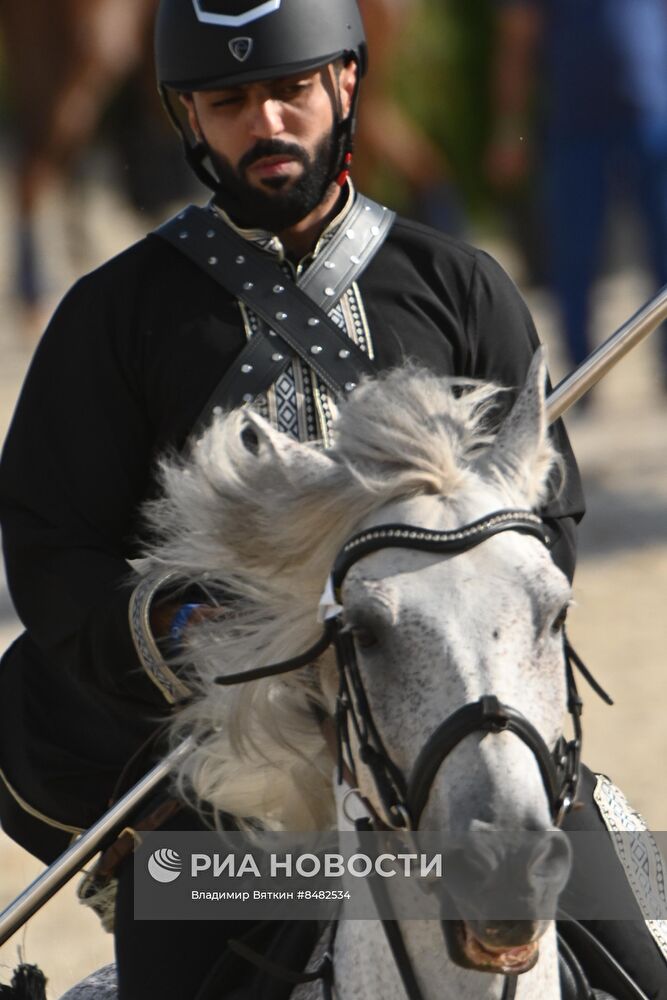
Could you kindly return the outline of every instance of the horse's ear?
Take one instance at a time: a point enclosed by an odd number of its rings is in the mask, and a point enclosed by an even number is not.
[[[555,455],[547,430],[545,389],[546,385],[546,368],[544,347],[540,347],[534,354],[525,383],[510,412],[504,421],[495,439],[487,460],[488,464],[500,472],[505,480],[519,491],[532,507],[543,501],[549,475],[554,463]]]
[[[244,409],[240,415],[237,427],[241,443],[246,451],[259,458],[276,457],[279,461],[289,457],[292,452],[303,447],[287,434],[283,433],[272,427],[268,420],[249,409]]]
[[[265,459],[276,461],[284,467],[295,468],[312,476],[323,470],[331,467],[332,459],[323,451],[312,446],[298,442],[289,435],[273,428],[269,422],[261,416],[249,409],[244,411],[242,420],[239,426],[240,439],[244,449],[260,460]]]
[[[279,453],[285,436],[274,430],[269,422],[251,410],[247,409],[239,414],[239,419],[236,425],[241,443],[246,451],[259,458],[261,452]]]

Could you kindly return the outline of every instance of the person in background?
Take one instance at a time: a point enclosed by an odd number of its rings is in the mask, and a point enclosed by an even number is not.
[[[364,99],[360,106],[354,167],[354,178],[362,188],[371,186],[376,172],[388,169],[405,186],[411,211],[420,221],[454,235],[461,235],[465,227],[464,210],[453,180],[451,167],[445,154],[400,105],[393,95],[397,61],[401,55],[407,34],[421,6],[420,0],[358,0],[371,56],[364,86]]]
[[[645,229],[651,268],[660,287],[667,283],[667,5],[661,0],[497,0],[497,30],[492,82],[494,125],[486,156],[486,174],[498,190],[507,190],[521,182],[532,168],[537,174],[542,237],[548,282],[559,308],[569,359],[575,367],[590,354],[590,292],[600,268],[607,210],[620,187],[633,195]],[[667,389],[667,336],[661,341],[662,377]]]

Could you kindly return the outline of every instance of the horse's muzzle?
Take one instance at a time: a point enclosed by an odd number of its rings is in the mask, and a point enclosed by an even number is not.
[[[513,833],[497,830],[469,836],[446,866],[442,904],[442,926],[450,957],[455,963],[465,968],[497,974],[522,974],[532,969],[539,957],[539,938],[555,915],[559,895],[567,881],[571,864],[571,850],[566,836],[559,831]]]
[[[489,922],[481,926],[463,921],[443,921],[442,927],[450,958],[456,964],[467,969],[492,974],[519,975],[527,972],[535,966],[539,957],[539,939],[549,923],[540,921],[503,921]]]

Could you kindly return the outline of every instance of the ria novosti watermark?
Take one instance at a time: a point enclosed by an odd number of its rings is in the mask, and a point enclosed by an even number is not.
[[[346,918],[450,919],[471,915],[479,919],[480,907],[488,919],[552,919],[553,899],[548,905],[524,890],[536,871],[533,863],[554,833],[502,833],[495,831],[455,837],[436,833],[388,833],[265,834],[253,838],[241,833],[146,833],[135,857],[135,918],[140,919],[290,919],[327,920],[343,907]],[[666,879],[659,846],[666,847],[667,835],[652,835],[647,832],[616,835],[616,843],[605,833],[569,833],[572,855],[576,857],[572,884],[565,885],[560,901],[570,915],[579,919],[636,919],[638,904],[645,920],[667,919]],[[607,878],[609,862],[634,866],[627,876],[638,892],[639,900],[629,899],[626,891],[616,893]]]
[[[404,877],[433,878],[443,878],[444,859],[442,853],[433,855],[401,852],[397,854],[384,852],[373,856],[359,852],[346,856],[340,853],[286,853],[254,854],[246,852],[242,857],[234,853],[190,854],[190,874],[194,878],[205,872],[214,878],[226,877],[239,878],[249,875],[259,878],[290,878],[297,876],[307,879],[321,877],[328,879],[343,878],[347,875],[354,878],[366,878],[371,875],[383,878],[392,878],[402,873]]]

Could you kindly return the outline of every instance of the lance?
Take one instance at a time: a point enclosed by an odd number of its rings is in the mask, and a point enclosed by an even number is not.
[[[562,415],[600,380],[628,353],[656,329],[667,317],[667,285],[666,285],[605,341],[579,366],[568,376],[560,382],[547,399],[547,419],[550,424]]]
[[[41,875],[0,915],[0,946],[4,943],[97,853],[101,845],[122,828],[127,818],[192,750],[192,740],[187,740],[159,763]],[[547,399],[547,417],[549,424],[559,418],[602,378],[630,351],[642,341],[667,318],[667,285],[659,293],[642,307],[588,357],[575,371],[560,382]]]
[[[0,914],[0,945],[4,944],[12,935],[92,858],[112,835],[118,833],[130,815],[192,750],[193,746],[191,739],[187,739],[158,763],[102,816],[94,825],[77,839],[57,860],[32,882],[16,900]]]

